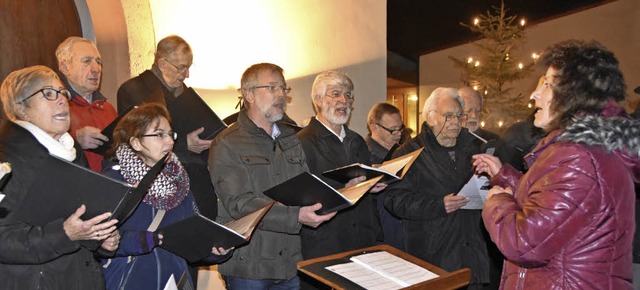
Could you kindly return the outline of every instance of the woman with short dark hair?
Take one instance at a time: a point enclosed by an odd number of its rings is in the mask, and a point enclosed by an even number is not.
[[[507,164],[503,166],[497,158],[483,154],[474,156],[477,171],[489,173],[495,186],[489,191],[483,210],[484,223],[491,237],[506,258],[501,284],[503,289],[631,289],[631,264],[635,198],[634,183],[640,176],[640,127],[637,121],[631,120],[616,102],[624,100],[625,84],[614,55],[597,42],[567,41],[550,46],[542,55],[541,62],[547,69],[543,84],[533,93],[536,109],[534,125],[549,133],[525,158],[531,169],[523,175]]]

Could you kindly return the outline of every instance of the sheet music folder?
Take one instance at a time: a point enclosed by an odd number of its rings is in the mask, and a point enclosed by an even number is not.
[[[360,176],[365,176],[369,179],[378,176],[384,176],[380,182],[388,184],[402,179],[415,160],[417,159],[424,148],[421,148],[399,157],[384,162],[378,167],[374,167],[366,165],[360,163],[356,163],[323,172],[323,175],[327,177],[343,183],[345,183],[354,178]]]
[[[32,191],[27,194],[16,214],[19,220],[35,225],[44,225],[59,218],[66,219],[83,204],[86,206],[86,211],[81,218],[88,219],[106,212],[112,212],[110,219],[116,218],[121,225],[136,208],[146,193],[158,174],[164,167],[166,156],[153,166],[139,183],[137,187],[133,187],[125,182],[105,176],[75,164],[50,155],[44,160],[42,165],[36,170],[34,184],[46,185],[49,190],[42,190]]]
[[[237,220],[232,221],[224,225],[215,222],[199,214],[187,218],[162,228],[157,231],[163,235],[163,240],[160,246],[184,258],[191,263],[199,261],[211,254],[211,250],[213,246],[225,248],[226,249],[243,245],[249,241],[255,228],[274,203],[275,202],[271,202],[266,205],[251,213]]]
[[[101,134],[109,138],[109,140],[105,142],[101,145],[96,148],[92,149],[87,149],[87,150],[98,154],[103,155],[112,147],[113,143],[113,134],[114,130],[118,123],[122,118],[124,116],[133,109],[138,106],[134,106],[130,107],[123,112],[118,115],[114,120],[101,131]]]
[[[282,183],[264,191],[265,195],[287,206],[308,206],[319,202],[324,206],[315,212],[318,214],[323,215],[343,209],[352,206],[382,178],[381,176],[367,180],[352,186],[336,190],[316,176],[308,172],[304,172]]]
[[[189,87],[182,94],[177,97],[177,100],[171,109],[172,122],[172,126],[176,132],[182,132],[189,133],[201,127],[204,127],[204,131],[199,135],[201,139],[211,140],[220,132],[227,127],[227,126],[197,93],[193,88]]]

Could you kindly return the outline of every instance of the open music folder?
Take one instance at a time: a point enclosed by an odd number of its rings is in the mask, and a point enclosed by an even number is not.
[[[352,206],[382,178],[382,175],[351,186],[336,190],[316,176],[308,172],[304,172],[282,183],[264,191],[265,195],[287,206],[308,206],[320,202],[323,207],[315,212],[322,215],[337,211]]]
[[[179,132],[191,132],[203,126],[204,130],[199,136],[202,139],[212,140],[216,135],[228,126],[219,117],[197,93],[193,88],[189,87],[181,94],[177,98],[177,100],[171,108],[172,124],[174,131]]]
[[[226,249],[239,246],[249,242],[250,238],[256,227],[275,202],[271,202],[257,210],[241,218],[222,225],[201,215],[197,214],[162,228],[156,232],[163,234],[163,240],[160,246],[184,258],[189,262],[197,262],[210,255],[213,246],[225,248]]]
[[[121,225],[137,207],[159,173],[164,167],[167,156],[158,161],[146,174],[136,187],[130,185],[125,182],[105,176],[83,167],[54,156],[49,155],[43,162],[42,166],[36,169],[34,184],[46,186],[47,190],[42,190],[42,186],[30,192],[25,196],[20,208],[16,209],[16,218],[29,224],[42,226],[56,219],[66,219],[83,204],[86,206],[86,211],[80,218],[87,219],[106,212],[112,212],[110,219],[117,219]]]
[[[354,178],[360,176],[365,176],[369,179],[378,176],[384,176],[380,182],[385,183],[390,183],[401,180],[414,162],[417,159],[424,148],[419,149],[404,155],[384,162],[376,167],[365,165],[360,163],[356,163],[323,172],[323,175],[334,180],[345,183]]]

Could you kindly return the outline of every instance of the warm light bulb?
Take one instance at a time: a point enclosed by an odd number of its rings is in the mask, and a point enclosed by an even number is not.
[[[485,90],[484,93],[486,96],[488,94],[488,90]]]
[[[480,63],[479,61],[476,61],[474,66],[477,67],[481,64]]]
[[[473,58],[471,57],[469,57],[467,61],[468,63],[472,63],[473,62]]]
[[[520,24],[522,26],[526,25],[525,24],[525,19],[521,19]]]
[[[480,126],[484,128],[485,127],[485,123],[486,122],[482,121],[480,122]]]
[[[518,66],[519,69],[523,69],[523,63],[519,63]]]
[[[498,124],[499,127],[501,127],[505,124],[504,123],[503,121],[499,121]]]
[[[475,26],[479,25],[480,20],[478,19],[480,18],[475,18],[473,22]]]
[[[473,88],[474,90],[478,90],[478,86],[474,85]]]
[[[413,101],[417,101],[418,99],[419,98],[415,95],[412,95],[408,97],[408,100]]]
[[[535,60],[539,58],[539,55],[538,54],[534,52],[533,54],[532,52],[532,58]]]
[[[530,103],[528,103],[527,107],[530,108],[532,108],[532,104]]]

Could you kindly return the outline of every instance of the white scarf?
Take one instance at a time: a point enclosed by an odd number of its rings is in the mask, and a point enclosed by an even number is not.
[[[46,147],[50,154],[61,158],[70,162],[76,158],[76,150],[74,146],[74,141],[70,134],[66,132],[57,140],[35,125],[31,123],[26,121],[16,120],[15,123],[20,126],[29,131],[39,142],[41,144]]]

